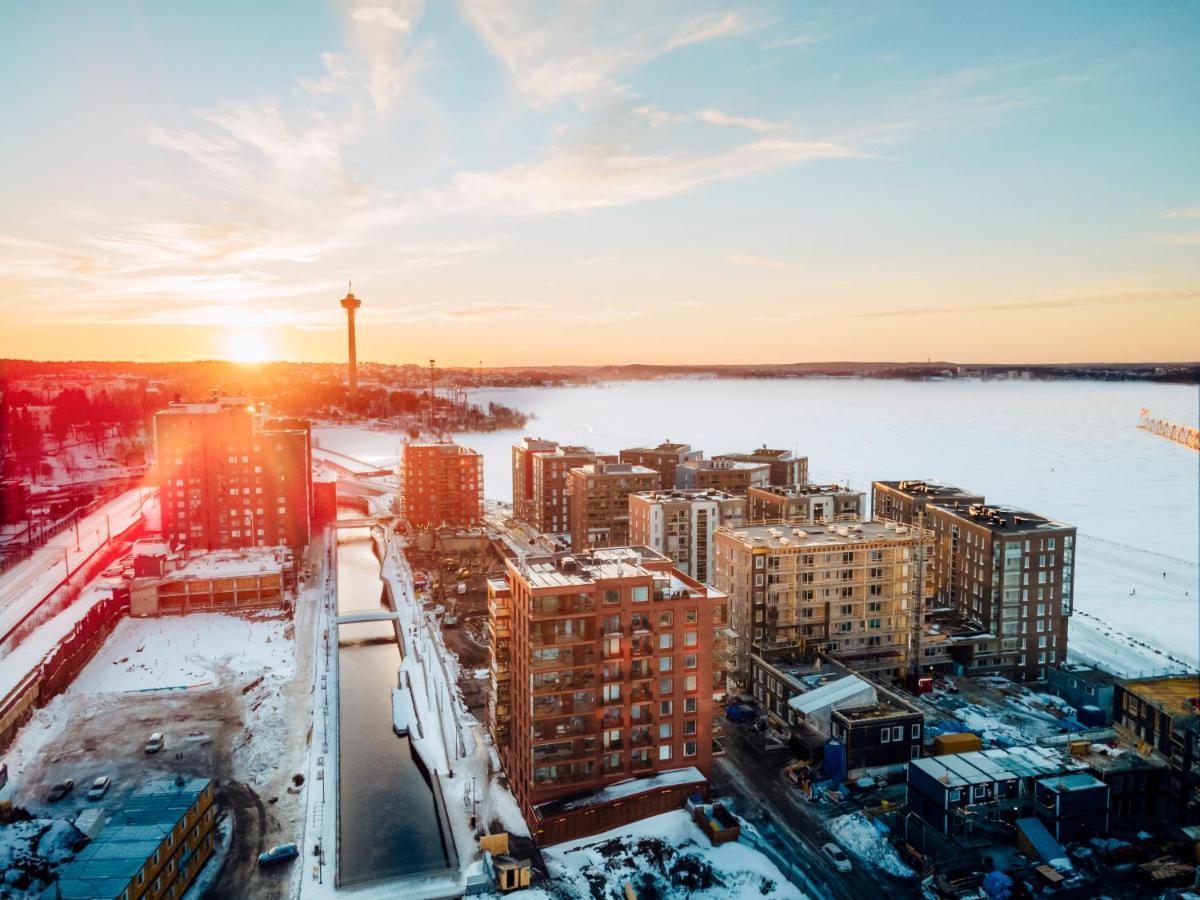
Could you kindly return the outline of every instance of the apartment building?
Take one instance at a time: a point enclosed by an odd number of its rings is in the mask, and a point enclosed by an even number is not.
[[[555,451],[559,447],[556,441],[526,436],[520,443],[512,445],[512,514],[515,519],[528,523],[533,520],[534,496],[533,458],[536,453]]]
[[[677,487],[676,472],[678,466],[690,460],[700,460],[703,456],[703,451],[693,450],[688,444],[676,443],[667,440],[655,447],[629,448],[620,451],[620,462],[639,465],[653,469],[660,474],[660,482],[656,487],[663,490],[669,490]]]
[[[583,554],[564,553],[507,560],[506,578],[488,581],[492,695],[489,699],[488,724],[519,806],[540,844],[598,831],[680,805],[687,791],[702,789],[712,761],[714,632],[726,625],[726,597],[678,571],[668,559],[644,547],[602,548]],[[621,787],[626,802],[600,816],[586,816],[587,798],[604,787],[631,779],[645,779]],[[665,774],[684,770],[686,778],[668,789],[663,787]]]
[[[964,508],[974,505],[982,505],[985,501],[983,496],[964,489],[935,481],[909,480],[894,481],[873,481],[872,486],[872,518],[909,525],[916,524],[918,516],[930,504]]]
[[[965,661],[968,674],[1000,673],[1018,680],[1043,680],[1048,666],[1067,659],[1067,628],[1073,605],[1075,527],[1028,512],[1004,506],[955,507],[931,505],[925,509],[925,525],[935,533],[934,567],[938,605],[952,608],[987,631],[994,638],[972,644],[972,657]]]
[[[163,537],[174,548],[204,550],[285,544],[297,551],[308,544],[312,511],[311,441],[308,421],[270,418],[244,400],[225,398],[202,403],[173,403],[155,415],[154,423]]]
[[[803,485],[808,483],[808,458],[795,455],[789,450],[767,448],[765,444],[761,448],[745,453],[729,453],[714,455],[714,459],[768,464],[770,468],[769,484],[775,486]]]
[[[1192,674],[1116,682],[1113,707],[1114,725],[1145,750],[1156,750],[1166,758],[1169,768],[1169,797],[1173,799],[1173,810],[1181,821],[1194,822],[1200,806],[1200,675]]]
[[[676,488],[683,490],[715,490],[738,496],[745,496],[751,486],[764,487],[769,486],[770,468],[768,463],[745,462],[726,459],[694,459],[681,463],[676,469]]]
[[[599,462],[571,469],[569,475],[570,507],[570,530],[572,538],[572,549],[576,551],[594,547],[625,546],[631,543],[629,497],[632,493],[656,489],[661,475],[648,467],[625,463],[611,463]]]
[[[628,495],[630,544],[647,546],[670,559],[677,568],[702,583],[710,583],[713,563],[713,534],[717,526],[723,524],[734,526],[745,524],[747,504],[746,497],[736,497],[721,491],[701,490],[653,490]]]
[[[804,656],[818,648],[855,669],[890,678],[905,673],[914,627],[919,626],[925,604],[933,592],[932,566],[922,565],[924,578],[918,572],[919,552],[923,547],[926,560],[932,556],[932,534],[894,523],[850,522],[809,528],[750,525],[735,528],[720,526],[715,535],[714,585],[729,596],[731,623],[736,636],[734,667],[744,684],[749,675],[751,653],[770,662],[779,656]],[[923,608],[914,615],[914,602],[920,594]]]
[[[153,780],[139,787],[75,856],[59,870],[57,881],[45,894],[63,900],[172,900],[183,896],[217,848],[215,782],[209,778],[178,778]]]
[[[483,523],[483,456],[474,450],[447,441],[407,443],[403,446],[401,464],[401,497],[404,514],[410,525],[417,528],[458,527],[477,527]]]
[[[766,487],[750,487],[747,492],[748,508],[748,521],[752,523],[781,522],[803,525],[812,525],[844,521],[862,521],[867,518],[865,493],[845,486],[834,485],[796,484],[781,486],[772,484]]]

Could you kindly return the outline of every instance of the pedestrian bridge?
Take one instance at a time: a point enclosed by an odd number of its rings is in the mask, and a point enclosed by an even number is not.
[[[354,528],[371,527],[379,525],[387,525],[393,517],[369,516],[364,517],[342,518],[336,520],[334,524],[336,528]]]
[[[338,625],[382,621],[399,621],[399,614],[394,611],[382,610],[357,612],[344,614],[337,617],[336,622]]]

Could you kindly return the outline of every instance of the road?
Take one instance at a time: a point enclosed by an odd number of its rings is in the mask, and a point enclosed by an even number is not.
[[[852,856],[854,867],[850,873],[839,874],[820,850],[823,844],[834,840],[797,790],[782,774],[782,769],[795,755],[789,750],[765,753],[754,745],[758,735],[749,726],[727,723],[725,727],[725,755],[716,761],[711,779],[714,795],[734,798],[737,812],[748,820],[803,872],[809,883],[801,888],[813,898],[833,898],[837,900],[859,900],[885,893],[894,900],[920,896],[915,884],[895,879]]]
[[[94,554],[116,537],[142,521],[144,500],[149,503],[155,492],[145,489],[132,489],[104,505],[79,522],[78,528],[67,529],[36,550],[31,557],[0,576],[0,642],[10,636],[64,580],[89,561]]]

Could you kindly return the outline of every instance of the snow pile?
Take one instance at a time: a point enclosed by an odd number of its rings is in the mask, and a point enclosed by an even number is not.
[[[681,897],[700,896],[714,900],[760,897],[804,899],[804,895],[785,879],[776,866],[752,848],[735,842],[713,847],[685,811],[679,810],[650,818],[612,831],[543,849],[543,853],[553,885],[572,897],[623,897],[623,885],[628,881],[639,896]]]
[[[887,841],[883,833],[878,830],[874,823],[861,813],[853,813],[835,818],[828,823],[829,830],[838,842],[848,851],[873,866],[891,875],[902,878],[913,877],[915,872],[901,861],[895,850]]]
[[[188,616],[122,620],[96,657],[82,671],[71,689],[90,693],[113,693],[202,687],[268,673],[277,681],[289,680],[294,672],[294,644],[284,633],[287,622],[277,615],[260,614],[241,616],[213,613],[196,613]]]
[[[73,858],[74,852],[82,843],[84,837],[70,822],[60,819],[29,819],[0,826],[0,896],[17,898],[38,897],[46,884],[52,880],[54,871],[63,863]]]

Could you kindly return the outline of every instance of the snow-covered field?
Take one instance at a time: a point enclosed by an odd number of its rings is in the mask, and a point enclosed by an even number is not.
[[[125,692],[202,687],[264,673],[283,682],[294,673],[294,644],[284,633],[287,622],[277,615],[261,614],[246,616],[205,613],[186,616],[123,620],[101,650],[82,671],[70,690],[93,693]]]
[[[0,897],[19,900],[41,896],[42,891],[51,878],[52,870],[73,858],[74,851],[81,842],[83,837],[75,827],[65,820],[34,818],[0,826]]]
[[[523,892],[522,897],[544,898],[565,896],[603,900],[619,900],[624,897],[623,885],[630,883],[639,896],[706,898],[713,900],[738,900],[750,897],[803,899],[804,895],[781,874],[777,867],[756,850],[734,841],[714,848],[685,811],[679,810],[648,818],[629,826],[548,848],[543,851],[553,888]]]

